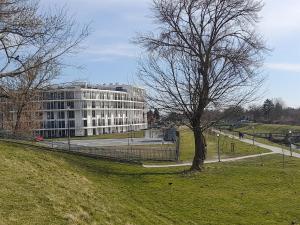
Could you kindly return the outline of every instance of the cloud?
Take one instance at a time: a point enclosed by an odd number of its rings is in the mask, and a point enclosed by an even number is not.
[[[273,70],[277,70],[289,72],[300,73],[300,64],[281,63],[266,63],[266,67]]]
[[[84,52],[87,56],[88,60],[93,62],[106,61],[111,61],[115,59],[122,58],[133,58],[137,57],[138,49],[136,46],[130,44],[124,43],[119,43],[117,44],[111,44],[94,46],[92,44],[89,46],[93,46],[89,48]]]

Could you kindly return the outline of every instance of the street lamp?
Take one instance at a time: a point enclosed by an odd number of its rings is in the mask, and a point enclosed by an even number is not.
[[[253,125],[252,127],[252,131],[253,139],[253,147],[255,143],[254,129],[255,129]]]
[[[70,106],[67,106],[67,121],[68,135],[68,149],[70,152],[70,122],[69,118]]]
[[[290,129],[289,134],[289,138],[290,150],[291,158],[292,156],[292,141],[291,143],[292,136],[292,132]]]
[[[217,134],[218,142],[217,150],[218,154],[218,161],[221,162],[220,153],[220,134]]]

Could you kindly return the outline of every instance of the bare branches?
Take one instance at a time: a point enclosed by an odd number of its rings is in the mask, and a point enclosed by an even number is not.
[[[0,78],[7,77],[14,77],[26,72],[34,68],[34,66],[45,64],[51,61],[56,60],[57,63],[61,63],[61,56],[73,53],[82,41],[89,34],[89,30],[87,26],[82,28],[78,27],[72,19],[67,16],[66,10],[63,9],[52,15],[43,14],[39,13],[39,6],[38,1],[20,0],[16,1],[10,0],[5,0],[0,3],[0,62]]]

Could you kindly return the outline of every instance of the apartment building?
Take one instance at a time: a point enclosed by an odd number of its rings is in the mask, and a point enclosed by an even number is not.
[[[55,137],[76,136],[84,136],[97,135],[109,133],[119,133],[139,130],[147,128],[147,116],[145,102],[145,90],[140,88],[128,85],[111,84],[107,85],[90,85],[86,83],[74,83],[70,84],[54,86],[43,92],[39,101],[42,103],[40,111],[41,118],[40,129],[36,129],[36,133],[46,138]]]

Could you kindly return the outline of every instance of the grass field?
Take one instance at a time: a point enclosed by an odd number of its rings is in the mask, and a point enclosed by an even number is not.
[[[219,140],[220,146],[220,152],[222,158],[235,157],[247,155],[258,154],[268,152],[267,150],[248,144],[240,142],[240,141],[221,135]],[[180,134],[181,137],[180,148],[181,153],[180,158],[183,161],[192,161],[194,154],[194,139],[193,134],[190,130],[186,129],[181,129]],[[217,137],[218,136],[206,133],[205,136],[207,141],[208,151],[207,159],[217,159],[218,139]],[[231,146],[232,142],[234,145],[234,152],[231,151]]]
[[[281,156],[274,155],[263,157],[264,163],[263,168],[259,159],[254,159],[242,162],[207,165],[206,169],[202,174],[184,175],[181,168],[171,169],[145,169],[137,165],[128,165],[64,154],[36,150],[18,145],[0,143],[0,225],[15,225],[26,224],[30,225],[65,224],[135,224],[139,225],[166,224],[195,224],[200,225],[204,224],[217,225],[240,224],[263,225],[299,224],[300,220],[300,160],[288,158],[286,168],[282,169]]]
[[[254,126],[254,132],[257,133],[283,133],[287,134],[290,130],[293,132],[300,132],[300,126],[287,125],[271,124],[261,124],[258,123],[254,124],[250,124],[235,130],[239,131],[244,132],[252,134],[253,130],[252,126],[253,128]]]

